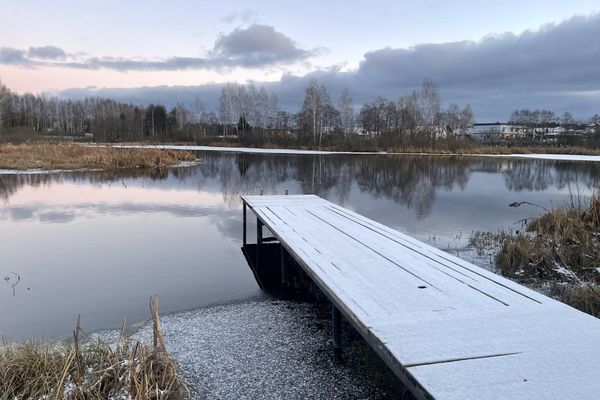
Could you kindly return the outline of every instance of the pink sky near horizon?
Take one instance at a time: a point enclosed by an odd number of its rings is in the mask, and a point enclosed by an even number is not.
[[[159,86],[167,84],[173,86],[199,85],[209,83],[224,83],[232,80],[239,81],[259,80],[264,81],[272,81],[280,78],[281,72],[274,70],[236,70],[225,73],[209,70],[157,71],[135,71],[123,72],[104,69],[72,69],[60,67],[26,68],[7,65],[0,65],[0,80],[10,89],[18,93],[31,93],[38,94],[46,92],[53,92],[69,88],[97,87],[102,88],[111,87],[128,88],[148,86]]]

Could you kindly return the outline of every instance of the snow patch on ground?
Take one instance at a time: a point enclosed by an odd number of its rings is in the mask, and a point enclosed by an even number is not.
[[[201,308],[193,311],[161,316],[161,325],[170,354],[175,357],[187,382],[193,393],[193,398],[223,399],[378,399],[390,399],[394,397],[365,378],[364,373],[333,361],[330,333],[317,318],[317,306],[311,304],[282,301],[263,300]],[[140,340],[151,341],[152,326],[148,323],[141,326],[135,335]],[[119,332],[110,332],[106,337],[114,340]]]
[[[189,145],[149,145],[127,144],[121,145],[114,145],[111,147],[120,148],[146,148],[172,150],[206,151],[228,152],[245,153],[278,154],[292,154],[315,155],[344,154],[390,154],[385,152],[358,152],[336,151],[307,150],[287,149],[252,148],[238,147],[201,146]]]
[[[27,169],[23,170],[11,169],[0,169],[0,175],[34,175],[67,173],[82,172],[97,172],[102,171],[102,169],[94,168],[82,168],[80,169]],[[166,168],[174,167],[179,168],[186,168],[195,166],[201,163],[203,160],[196,160],[194,161],[182,161]]]
[[[0,175],[36,175],[49,174],[66,173],[88,171],[100,171],[97,169],[80,169],[76,170],[56,169],[28,169],[24,170],[6,169],[0,169]]]

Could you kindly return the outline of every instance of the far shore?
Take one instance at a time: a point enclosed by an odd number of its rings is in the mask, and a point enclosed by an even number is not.
[[[484,147],[471,147],[456,151],[440,151],[435,149],[408,151],[395,150],[379,151],[349,151],[329,149],[254,147],[244,147],[227,143],[218,143],[211,145],[131,143],[86,143],[66,141],[52,141],[36,140],[18,144],[4,143],[0,144],[0,174],[45,173],[66,171],[132,169],[154,169],[184,165],[197,160],[194,151],[230,152],[237,153],[295,155],[397,155],[420,156],[469,157],[485,157],[594,162],[600,162],[600,153],[588,148],[590,154],[584,154],[581,148],[560,148],[534,147],[530,148]]]

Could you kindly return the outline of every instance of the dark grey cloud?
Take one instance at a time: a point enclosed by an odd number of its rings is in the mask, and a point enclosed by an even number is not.
[[[30,47],[27,53],[27,56],[32,58],[50,60],[63,60],[67,57],[67,53],[62,49],[58,47],[54,46],[44,46],[40,47]]]
[[[598,67],[600,60],[600,13],[592,17],[576,17],[557,25],[547,25],[536,31],[527,31],[519,35],[509,33],[501,35],[489,36],[478,42],[467,41],[439,44],[429,44],[419,45],[409,49],[394,49],[388,48],[366,53],[358,71],[358,78],[378,82],[381,76],[390,77],[395,75],[394,84],[401,86],[410,86],[415,79],[425,75],[434,79],[441,85],[460,87],[465,85],[521,87],[523,83],[550,90],[566,86],[570,88],[575,84],[577,88],[586,89],[590,82],[600,83],[600,75]]]
[[[299,48],[296,43],[282,33],[278,32],[271,26],[254,24],[247,28],[238,28],[229,34],[220,36],[214,46],[213,53],[216,59],[222,60],[235,65],[253,66],[260,65],[265,65],[277,63],[290,63],[308,58],[317,54],[320,50],[307,50]]]
[[[29,66],[29,60],[25,56],[25,51],[17,49],[6,47],[2,47],[0,50],[0,64]]]
[[[578,118],[584,118],[600,111],[600,13],[586,17],[575,17],[558,24],[547,25],[535,31],[527,31],[518,35],[510,33],[490,36],[476,42],[470,41],[436,44],[424,44],[405,49],[385,48],[366,53],[358,68],[353,71],[342,71],[337,68],[315,71],[303,76],[285,75],[278,81],[263,84],[267,89],[278,94],[281,107],[290,110],[297,110],[302,100],[304,87],[310,79],[317,79],[327,86],[335,99],[343,87],[349,87],[356,104],[372,100],[379,95],[394,98],[409,93],[420,85],[424,78],[430,78],[436,82],[446,103],[472,104],[478,120],[506,120],[514,109],[524,107],[547,108],[559,113],[569,110]],[[62,97],[83,97],[87,94],[100,95],[138,103],[161,102],[171,106],[179,101],[191,101],[197,94],[210,106],[215,106],[220,86],[212,84],[203,86],[89,90],[72,89],[61,92]],[[263,36],[274,37],[263,29],[247,28],[241,38],[236,31],[219,39],[214,51],[221,57],[243,57],[269,60],[269,54],[283,58],[294,58],[295,47],[284,39],[263,40]]]
[[[300,48],[292,39],[277,31],[272,26],[254,24],[246,28],[238,28],[228,34],[220,36],[212,49],[206,57],[172,57],[158,60],[144,59],[135,59],[108,57],[82,57],[75,55],[71,55],[62,49],[54,46],[30,47],[28,51],[8,47],[0,48],[0,64],[7,64],[31,67],[63,67],[77,69],[109,69],[121,71],[168,71],[202,69],[219,69],[237,67],[264,67],[276,65],[288,64],[306,59],[317,54],[320,50],[308,50]]]

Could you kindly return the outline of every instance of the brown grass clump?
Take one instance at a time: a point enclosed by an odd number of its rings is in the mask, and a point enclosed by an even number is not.
[[[503,274],[509,276],[525,278],[545,279],[563,281],[582,281],[600,283],[600,257],[600,195],[595,194],[586,209],[582,209],[572,206],[553,209],[540,217],[532,220],[526,227],[526,233],[508,237],[503,240],[502,247],[496,258],[497,264]]]
[[[495,258],[498,269],[504,275],[522,282],[532,284],[549,283],[552,289],[549,294],[580,310],[600,317],[600,194],[595,194],[585,209],[570,206],[548,210],[544,215],[529,222],[526,227],[526,232],[501,238],[501,247]]]
[[[124,168],[157,168],[175,165],[184,161],[194,161],[196,158],[193,152],[188,151],[156,149],[149,148],[145,149],[133,149],[106,147],[92,147],[81,143],[37,141],[15,145],[8,143],[0,145],[0,168],[11,169],[102,169],[106,170]]]
[[[65,399],[72,400],[122,398],[129,398],[137,400],[176,400],[184,398],[189,392],[185,384],[178,374],[175,362],[169,357],[160,328],[158,313],[158,298],[151,298],[151,311],[154,328],[153,333],[154,338],[152,347],[138,342],[134,343],[124,336],[122,328],[119,341],[114,345],[94,339],[83,344],[80,338],[81,330],[78,322],[74,335],[74,343],[46,343],[36,342],[14,343],[3,343],[0,348],[0,399]]]

